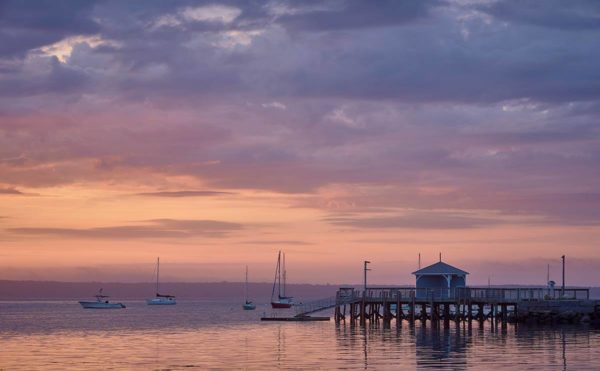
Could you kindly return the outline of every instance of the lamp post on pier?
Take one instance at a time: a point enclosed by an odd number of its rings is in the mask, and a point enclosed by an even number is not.
[[[561,296],[564,297],[565,293],[565,255],[563,255],[562,258],[562,291]]]
[[[367,271],[372,270],[367,267],[370,262],[365,260],[364,263],[364,289],[366,293],[367,287]]]

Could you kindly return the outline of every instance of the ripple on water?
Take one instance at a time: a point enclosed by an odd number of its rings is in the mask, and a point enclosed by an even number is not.
[[[174,307],[149,307],[140,302],[128,302],[126,310],[106,311],[85,311],[73,302],[37,303],[0,303],[0,368],[14,370],[46,369],[51,370],[76,369],[154,369],[158,370],[243,368],[248,369],[334,369],[464,369],[564,369],[600,369],[600,331],[580,326],[534,328],[509,326],[493,328],[488,323],[480,328],[475,322],[472,327],[452,324],[448,329],[417,325],[412,327],[405,323],[398,329],[393,322],[391,328],[336,325],[332,322],[290,323],[262,323],[257,319],[268,308],[263,304],[254,312],[244,312],[237,303],[183,302]]]

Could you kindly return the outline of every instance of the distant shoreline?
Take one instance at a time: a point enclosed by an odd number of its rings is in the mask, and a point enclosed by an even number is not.
[[[92,297],[101,287],[110,297],[126,300],[138,300],[153,296],[155,289],[155,284],[150,282],[125,283],[119,282],[81,282],[0,280],[0,301],[9,301],[22,300],[26,301],[41,300],[71,300]],[[161,292],[174,295],[183,300],[205,299],[209,300],[213,299],[217,300],[242,298],[244,294],[244,282],[165,282],[160,285]],[[329,297],[333,296],[341,284],[288,284],[288,294],[304,300]],[[266,282],[250,282],[249,287],[249,294],[252,299],[259,301],[269,300],[271,295],[272,283]],[[600,287],[591,287],[590,294],[591,298],[600,298]],[[498,285],[492,287],[517,287],[526,285]],[[350,285],[360,287],[360,283]]]
[[[68,300],[79,299],[93,296],[101,287],[106,295],[107,294],[114,298],[136,300],[155,296],[155,284],[150,282],[131,283],[109,282],[71,282],[49,281],[22,281],[0,280],[0,300],[4,301],[21,300]],[[244,282],[166,282],[160,284],[160,292],[177,296],[180,299],[225,299],[244,298]],[[288,294],[301,298],[321,298],[335,295],[338,285],[288,284]],[[250,297],[255,300],[267,300],[271,297],[272,283],[261,282],[259,283],[250,283],[248,288]]]

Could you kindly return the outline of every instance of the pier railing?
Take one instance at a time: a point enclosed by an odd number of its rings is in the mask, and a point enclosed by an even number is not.
[[[585,288],[565,288],[564,290],[555,288],[462,288],[456,290],[463,291],[471,299],[495,299],[521,301],[544,300],[572,300],[589,299],[589,289]]]
[[[576,300],[589,299],[589,288],[567,288],[563,290],[559,288],[528,287],[506,288],[474,287],[452,288],[427,288],[405,287],[370,287],[365,290],[343,288],[338,291],[337,300],[338,304],[343,304],[363,300],[371,301],[375,300],[392,302],[413,300],[420,301],[456,301],[479,300],[505,302],[534,301],[547,300]]]

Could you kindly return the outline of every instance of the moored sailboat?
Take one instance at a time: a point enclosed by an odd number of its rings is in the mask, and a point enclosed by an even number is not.
[[[101,288],[96,296],[95,294],[96,301],[79,301],[79,304],[85,309],[119,309],[126,308],[124,304],[120,303],[113,303],[109,302],[107,295],[103,295],[103,289]]]
[[[176,303],[175,296],[169,295],[159,294],[159,275],[160,261],[157,257],[156,278],[156,292],[155,297],[150,299],[146,299],[147,305],[175,305]]]
[[[274,282],[272,290],[271,303],[272,308],[276,309],[280,309],[291,308],[293,304],[293,297],[286,296],[285,289],[286,291],[286,281],[285,258],[285,253],[283,253],[283,264],[282,261],[282,253],[283,252],[279,251],[275,276]],[[277,288],[277,297],[274,296]],[[282,282],[282,276],[283,278],[283,285]]]
[[[245,286],[245,302],[243,306],[243,309],[246,310],[254,310],[256,309],[256,305],[251,301],[248,298],[248,266],[246,266]]]

